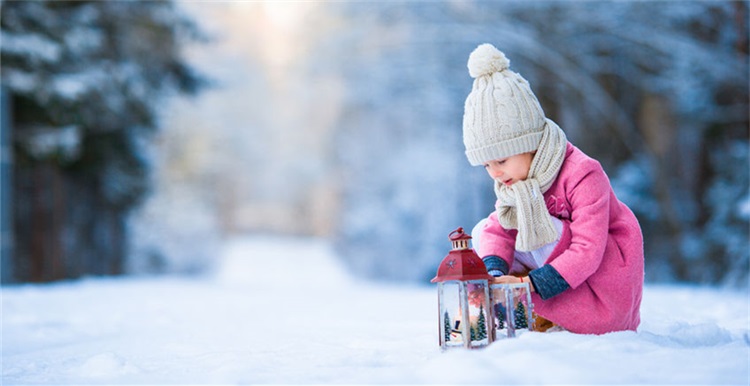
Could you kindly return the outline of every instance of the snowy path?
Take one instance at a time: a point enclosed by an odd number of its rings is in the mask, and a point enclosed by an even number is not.
[[[189,383],[234,384],[280,383],[285,384],[376,383],[489,383],[493,384],[554,383],[597,383],[749,384],[748,293],[692,287],[647,286],[642,311],[643,321],[640,331],[593,336],[527,333],[516,339],[498,342],[483,351],[440,353],[437,346],[435,289],[429,286],[389,286],[358,282],[341,270],[325,242],[268,238],[244,238],[228,243],[220,270],[209,279],[152,278],[148,279],[90,279],[79,282],[39,286],[18,286],[2,288],[2,384],[144,384]]]

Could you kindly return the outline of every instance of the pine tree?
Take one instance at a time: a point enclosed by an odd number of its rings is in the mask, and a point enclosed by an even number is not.
[[[184,60],[182,45],[200,35],[197,26],[183,16],[172,2],[106,2],[17,1],[1,3],[0,11],[2,83],[7,90],[11,108],[8,116],[14,139],[14,226],[13,281],[49,281],[91,274],[123,274],[129,241],[128,216],[150,189],[150,163],[144,147],[159,126],[160,102],[177,92],[194,94],[201,88],[202,80]]]
[[[487,338],[486,318],[482,308],[480,308],[480,312],[477,324],[477,340],[481,340]]]
[[[450,319],[449,315],[447,311],[445,311],[444,316],[444,338],[445,342],[449,342],[451,334],[452,328],[451,329]]]
[[[524,304],[519,302],[515,310],[514,314],[514,318],[516,323],[515,327],[518,329],[524,328],[528,328],[528,324],[527,320],[526,311]]]
[[[495,314],[496,318],[498,321],[497,329],[504,329],[505,327],[505,314],[503,305],[501,303],[497,303],[494,308],[495,310]]]

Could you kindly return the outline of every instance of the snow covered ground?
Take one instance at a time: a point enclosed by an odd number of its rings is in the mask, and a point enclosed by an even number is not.
[[[439,352],[435,288],[431,286],[384,285],[359,281],[343,272],[328,245],[321,241],[249,236],[231,241],[221,255],[220,269],[208,278],[97,278],[47,285],[23,285],[2,288],[2,384],[248,384],[269,383],[292,384],[451,384],[472,383],[495,384],[749,384],[750,339],[747,292],[687,286],[646,286],[640,331],[587,336],[561,332],[543,334],[528,331],[516,339],[500,340],[484,350]]]

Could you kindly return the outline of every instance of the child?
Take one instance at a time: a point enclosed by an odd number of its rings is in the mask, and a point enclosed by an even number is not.
[[[463,137],[468,160],[473,166],[483,165],[493,180],[497,197],[496,211],[478,224],[473,233],[474,245],[496,283],[530,282],[536,317],[551,326],[577,333],[599,334],[624,330],[636,330],[640,322],[639,312],[644,276],[643,238],[637,219],[629,208],[617,199],[600,164],[567,141],[565,134],[555,122],[546,118],[527,81],[509,68],[509,60],[491,44],[482,44],[469,56],[468,66],[470,75],[475,78],[472,90],[466,99],[463,126]]]

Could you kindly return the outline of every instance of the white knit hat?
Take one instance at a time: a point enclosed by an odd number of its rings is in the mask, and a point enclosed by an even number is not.
[[[472,166],[482,165],[489,161],[536,150],[542,137],[545,123],[545,116],[539,103],[526,80],[518,74],[509,69],[509,61],[502,52],[490,44],[481,44],[471,54],[468,61],[469,74],[475,78],[472,89],[466,100],[463,121],[463,138],[466,149],[466,155]]]

